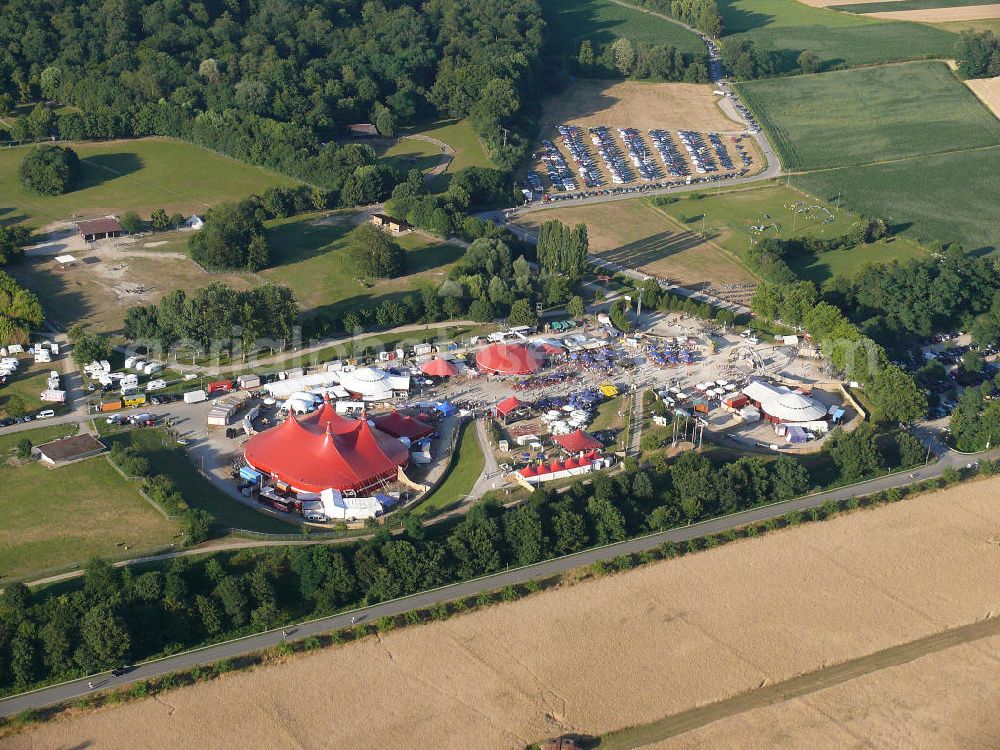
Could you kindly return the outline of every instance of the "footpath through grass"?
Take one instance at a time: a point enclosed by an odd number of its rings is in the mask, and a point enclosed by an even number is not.
[[[31,146],[0,149],[0,210],[15,209],[0,217],[5,223],[27,222],[37,226],[56,220],[69,220],[75,215],[89,215],[135,211],[146,218],[154,209],[162,207],[169,213],[203,213],[209,206],[222,201],[238,199],[274,186],[297,184],[292,180],[178,140],[163,138],[140,139],[103,142],[69,143],[81,158],[81,173],[77,184],[71,192],[58,196],[38,196],[28,192],[20,183],[17,170]]]
[[[444,480],[430,496],[413,508],[414,515],[424,515],[445,509],[463,499],[473,488],[485,465],[485,459],[480,448],[475,421],[468,421],[461,426],[461,434],[458,439],[452,461]]]
[[[787,170],[805,170],[866,164],[1000,144],[1000,123],[942,62],[921,62],[741,83],[737,89],[765,127]]]
[[[138,552],[170,545],[179,528],[141,498],[135,485],[119,475],[102,456],[53,469],[37,461],[20,462],[11,456],[18,440],[27,437],[36,445],[74,433],[76,425],[55,425],[0,437],[0,540],[0,576],[19,577],[35,572],[84,561],[94,555],[121,557],[125,545]]]

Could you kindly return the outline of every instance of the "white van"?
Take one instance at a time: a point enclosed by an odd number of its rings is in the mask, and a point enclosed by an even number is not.
[[[50,409],[40,411],[36,416],[35,419],[41,419],[50,418],[55,416],[54,410]]]

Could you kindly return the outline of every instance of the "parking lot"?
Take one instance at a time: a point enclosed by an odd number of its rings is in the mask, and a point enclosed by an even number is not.
[[[699,182],[710,182],[747,176],[760,169],[761,165],[753,139],[744,134],[724,134],[683,129],[672,132],[660,127],[645,132],[633,127],[558,125],[553,139],[543,139],[537,152],[535,166],[525,175],[525,183],[532,193],[532,199],[548,202],[593,195],[637,192]]]

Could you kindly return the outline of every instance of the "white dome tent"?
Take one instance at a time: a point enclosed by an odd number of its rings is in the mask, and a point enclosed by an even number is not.
[[[776,420],[786,423],[800,423],[818,421],[824,419],[827,413],[826,408],[816,400],[793,392],[789,392],[777,398],[763,403],[762,408],[766,414]]]
[[[353,370],[340,372],[340,385],[352,394],[356,394],[366,401],[380,401],[392,399],[396,391],[408,391],[410,384],[410,374],[394,375],[373,367],[360,367]]]

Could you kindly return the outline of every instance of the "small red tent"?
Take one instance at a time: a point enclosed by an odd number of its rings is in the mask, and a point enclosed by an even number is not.
[[[439,358],[434,358],[422,364],[420,369],[425,375],[436,377],[452,377],[458,375],[458,368],[450,361]]]
[[[387,414],[376,417],[373,421],[378,429],[396,438],[405,437],[412,441],[418,440],[434,433],[434,427],[412,417],[394,410]]]
[[[595,438],[585,431],[579,429],[574,432],[566,435],[557,436],[555,440],[563,449],[570,453],[574,454],[601,448],[602,444]]]
[[[495,408],[495,413],[499,416],[504,418],[524,405],[515,396],[511,396],[497,404]]]

